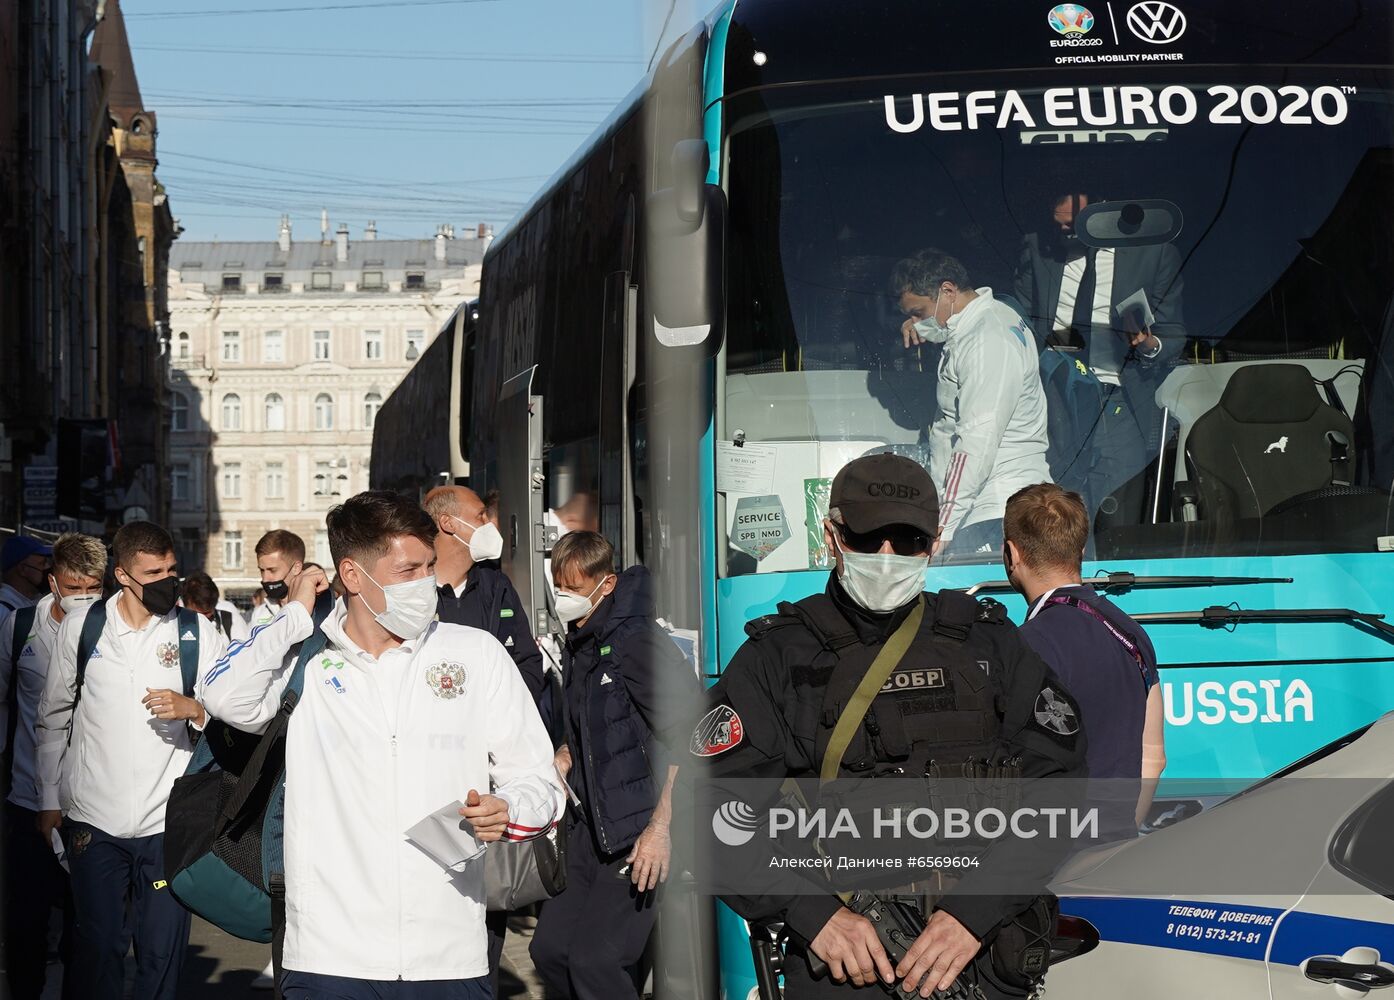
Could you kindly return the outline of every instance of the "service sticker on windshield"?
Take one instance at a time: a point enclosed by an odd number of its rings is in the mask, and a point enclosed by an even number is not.
[[[734,547],[760,561],[789,539],[790,533],[784,508],[779,495],[762,495],[742,498],[737,503],[731,537]]]
[[[738,445],[725,441],[717,443],[717,488],[719,492],[742,494],[768,494],[774,487],[774,477],[777,448],[755,444]]]

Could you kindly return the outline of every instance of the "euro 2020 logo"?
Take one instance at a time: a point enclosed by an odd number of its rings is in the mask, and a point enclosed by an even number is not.
[[[1048,13],[1048,24],[1058,34],[1065,36],[1088,34],[1094,25],[1094,15],[1086,8],[1077,4],[1068,3],[1056,6]]]

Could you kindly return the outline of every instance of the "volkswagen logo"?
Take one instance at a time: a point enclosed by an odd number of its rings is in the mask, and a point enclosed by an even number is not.
[[[1182,11],[1165,0],[1143,0],[1131,7],[1126,16],[1126,22],[1129,29],[1136,37],[1145,42],[1158,45],[1174,43],[1183,35],[1187,27],[1187,19]]]

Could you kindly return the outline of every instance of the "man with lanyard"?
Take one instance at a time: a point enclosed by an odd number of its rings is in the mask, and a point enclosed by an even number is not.
[[[1041,345],[1079,352],[1104,389],[1103,407],[1092,433],[1092,458],[1088,476],[1090,508],[1118,518],[1120,523],[1141,523],[1145,501],[1145,483],[1136,478],[1156,454],[1160,439],[1160,413],[1152,397],[1184,346],[1181,257],[1173,245],[1110,248],[1085,247],[1075,232],[1075,217],[1092,203],[1090,195],[1076,191],[1054,195],[1050,200],[1051,218],[1044,232],[1026,235],[1015,277],[1015,294]]]
[[[133,944],[137,965],[133,995],[152,1000],[174,1000],[188,938],[189,915],[167,889],[163,853],[166,804],[174,781],[184,773],[192,754],[194,736],[189,724],[201,730],[206,718],[198,697],[198,678],[215,664],[225,645],[207,618],[177,607],[178,583],[173,541],[164,528],[139,520],[122,526],[112,541],[119,592],[103,603],[94,602],[66,616],[60,627],[36,720],[39,829],[46,841],[59,826],[63,829],[77,923],[71,973],[84,1000],[119,1000],[125,995],[125,955]]]
[[[746,625],[748,637],[710,693],[710,708],[692,734],[691,752],[702,764],[698,799],[728,779],[847,778],[947,774],[977,762],[1015,768],[1023,779],[1080,775],[1083,746],[1073,702],[1042,661],[1021,640],[999,604],[952,592],[923,594],[929,552],[939,526],[938,496],[926,470],[907,458],[880,454],[858,458],[839,471],[832,484],[824,540],[837,561],[825,590]],[[894,968],[868,919],[845,905],[830,883],[816,894],[787,894],[772,887],[721,895],[746,920],[782,923],[791,935],[784,967],[786,1000],[849,996],[857,986],[896,983],[923,996],[948,988],[971,962],[971,979],[986,998],[1002,997],[988,969],[986,946],[1033,904],[1034,895],[1004,896],[982,891],[975,872],[933,901],[924,930]],[[988,849],[982,865],[1021,874],[1023,884],[1044,886],[1055,860],[1002,842]],[[882,684],[876,669],[886,646],[900,647]],[[849,730],[840,724],[852,704],[862,705]],[[828,978],[815,971],[815,958],[828,967]],[[913,784],[928,797],[926,781]]]
[[[51,552],[50,548],[32,537],[19,535],[8,538],[0,552],[0,618],[19,608],[33,606],[35,602],[45,591],[45,583]]]
[[[496,525],[488,518],[485,504],[475,492],[462,486],[442,486],[429,491],[422,505],[439,530],[435,538],[436,578],[439,585],[439,621],[479,628],[494,636],[508,652],[540,710],[547,689],[542,656],[516,590],[497,562],[502,553],[503,539]],[[499,965],[506,933],[507,911],[490,911],[485,922],[489,935],[490,975],[497,995]]]
[[[299,574],[304,567],[306,552],[304,541],[297,535],[287,530],[275,529],[262,536],[255,546],[258,568],[266,600],[251,609],[247,616],[247,624],[253,629],[270,622],[279,614],[288,595],[287,579]]]
[[[70,957],[72,904],[67,903],[67,877],[56,857],[53,843],[40,835],[36,822],[40,805],[35,766],[35,724],[38,707],[61,622],[69,612],[75,612],[100,599],[107,562],[106,548],[98,538],[67,532],[53,546],[53,569],[48,579],[50,590],[33,608],[20,609],[0,623],[0,703],[10,706],[5,758],[13,763],[8,774],[9,792],[5,804],[5,949],[10,992],[14,1000],[39,1000],[46,979],[47,935],[52,907],[65,909],[64,941],[60,949],[65,961]],[[75,976],[66,976],[64,997],[75,997]]]
[[[1087,759],[1092,797],[1103,804],[1106,836],[1133,837],[1147,812],[1165,763],[1163,706],[1154,649],[1143,627],[1081,580],[1081,559],[1088,535],[1088,514],[1081,497],[1049,483],[1022,489],[1007,502],[1003,562],[1012,586],[1028,600],[1029,613],[1020,635],[1046,661],[1079,702],[1088,743]]]

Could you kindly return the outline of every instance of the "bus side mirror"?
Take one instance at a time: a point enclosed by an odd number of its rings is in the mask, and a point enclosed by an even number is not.
[[[725,311],[724,248],[726,201],[721,187],[706,182],[710,158],[705,141],[685,140],[676,145],[673,156],[673,186],[650,194],[646,203],[646,267],[645,290],[654,320],[655,336],[664,347],[700,347],[706,356],[715,355],[721,346]]]

